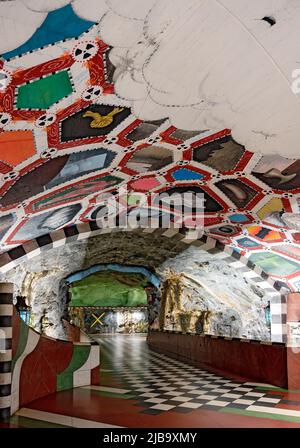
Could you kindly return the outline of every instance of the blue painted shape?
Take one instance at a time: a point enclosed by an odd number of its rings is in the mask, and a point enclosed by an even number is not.
[[[23,310],[19,312],[20,317],[28,326],[30,322],[30,311],[25,311]]]
[[[61,170],[44,188],[49,189],[62,183],[67,182],[76,178],[101,169],[110,165],[113,160],[115,156],[114,152],[100,148],[96,149],[90,150],[74,153],[69,155],[68,160],[66,164]]]
[[[123,266],[119,264],[97,264],[89,268],[72,274],[65,279],[68,284],[81,280],[96,272],[107,271],[107,270],[120,272],[131,273],[140,273],[144,275],[148,280],[151,283],[158,288],[160,287],[160,281],[158,277],[150,272],[146,268],[138,266]]]
[[[249,219],[245,216],[241,214],[235,214],[230,216],[229,215],[229,220],[232,222],[247,222],[248,220]]]
[[[175,180],[196,180],[201,179],[205,176],[201,174],[191,170],[185,168],[181,168],[173,172],[172,175]]]
[[[75,14],[70,4],[66,6],[58,9],[49,13],[44,21],[29,40],[17,48],[2,55],[2,58],[9,59],[19,55],[62,40],[65,39],[77,37],[90,28],[94,23],[80,18]]]
[[[269,325],[271,325],[271,316],[270,307],[270,303],[268,300],[268,305],[264,308],[265,312],[266,323]]]
[[[261,246],[257,243],[246,237],[237,240],[238,244],[242,246],[243,247],[250,247],[250,248],[254,247],[258,247]]]

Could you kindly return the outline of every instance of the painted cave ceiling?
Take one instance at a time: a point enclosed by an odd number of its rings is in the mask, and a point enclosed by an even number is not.
[[[299,66],[298,52],[300,11],[299,2],[292,0],[258,0],[251,2],[240,0],[159,0],[50,0],[1,0],[0,5],[0,170],[0,243],[2,252],[48,232],[75,223],[93,220],[104,199],[104,194],[126,185],[131,193],[127,198],[131,207],[138,207],[139,193],[193,190],[203,192],[206,198],[205,219],[206,233],[232,247],[275,278],[284,278],[293,290],[300,290],[300,221],[299,217],[300,159],[299,95],[291,90],[292,71]]]

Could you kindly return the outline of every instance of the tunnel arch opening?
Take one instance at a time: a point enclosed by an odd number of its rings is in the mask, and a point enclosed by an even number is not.
[[[282,342],[286,341],[286,329],[284,323],[286,320],[286,295],[289,291],[287,285],[282,282],[274,280],[266,273],[231,248],[212,238],[205,235],[198,238],[194,235],[194,239],[183,229],[148,229],[128,231],[123,232],[116,229],[104,229],[98,228],[95,222],[89,222],[84,224],[74,225],[64,229],[53,232],[26,243],[4,254],[0,255],[0,272],[5,273],[13,269],[21,263],[42,254],[46,250],[62,247],[71,243],[84,241],[96,236],[108,234],[112,236],[122,233],[126,236],[134,233],[138,233],[143,237],[151,235],[151,238],[166,237],[166,239],[184,247],[194,246],[211,253],[215,253],[238,271],[242,272],[242,274],[258,284],[270,298],[271,332],[271,341]]]

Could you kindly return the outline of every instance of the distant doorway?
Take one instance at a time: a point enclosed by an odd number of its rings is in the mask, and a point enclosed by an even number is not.
[[[152,317],[153,302],[157,302],[159,294],[159,287],[160,283],[158,277],[147,269],[139,266],[128,266],[111,264],[109,265],[96,265],[90,268],[73,274],[66,279],[68,294],[68,306],[67,311],[68,321],[90,335],[101,334],[140,334],[147,333]]]
[[[148,311],[147,307],[126,308],[124,307],[69,307],[68,311],[70,322],[81,328],[84,332],[92,335],[97,334],[121,334],[144,333],[148,333]]]

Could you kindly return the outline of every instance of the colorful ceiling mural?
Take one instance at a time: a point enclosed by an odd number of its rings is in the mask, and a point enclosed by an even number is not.
[[[105,194],[126,186],[130,193],[126,199],[131,208],[143,210],[138,198],[140,193],[194,191],[203,193],[206,200],[204,221],[206,233],[232,247],[275,278],[283,278],[293,290],[300,289],[300,227],[299,206],[300,180],[300,160],[287,157],[284,150],[272,156],[261,140],[254,141],[253,152],[250,144],[243,146],[237,132],[219,124],[212,126],[197,123],[189,107],[170,105],[142,120],[136,105],[144,102],[148,111],[150,106],[143,96],[138,101],[135,96],[122,95],[122,79],[132,74],[133,85],[140,81],[140,71],[135,68],[131,71],[128,54],[122,68],[116,59],[120,38],[103,40],[108,33],[107,16],[115,21],[122,3],[115,1],[89,1],[90,14],[85,13],[82,0],[68,1],[14,0],[0,3],[1,19],[5,36],[7,24],[5,14],[13,18],[15,8],[21,8],[29,22],[18,38],[11,36],[1,44],[0,81],[0,251],[5,251],[26,241],[67,225],[95,219],[96,213],[105,203]],[[132,26],[134,6],[141,16],[136,18],[137,29],[143,24],[142,6],[133,0],[128,5],[128,31],[124,31],[124,17],[119,13],[120,33],[127,48]],[[144,13],[152,1],[144,1]],[[140,56],[137,52],[133,56],[137,65]],[[257,151],[259,141],[262,145],[262,154]],[[155,101],[150,85],[148,95]],[[170,218],[176,222],[176,209]],[[179,10],[178,2],[174,1],[174,9]],[[153,208],[152,214],[162,213]]]

